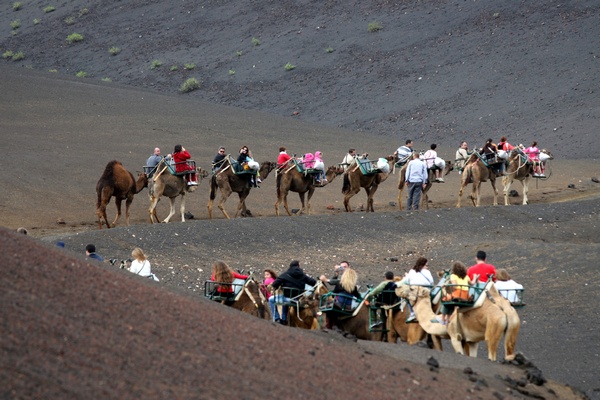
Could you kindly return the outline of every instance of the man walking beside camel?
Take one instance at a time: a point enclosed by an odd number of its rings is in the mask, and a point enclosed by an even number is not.
[[[426,164],[419,158],[419,154],[415,152],[413,155],[413,159],[408,164],[405,174],[405,180],[408,184],[408,194],[407,209],[409,210],[413,209],[418,210],[422,192],[425,187],[426,187],[428,178],[428,173]]]

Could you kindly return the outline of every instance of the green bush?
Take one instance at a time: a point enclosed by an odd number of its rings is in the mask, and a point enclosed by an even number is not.
[[[184,69],[188,70],[192,70],[195,69],[196,65],[192,63],[188,63],[184,64]]]
[[[10,24],[13,29],[19,29],[17,28],[21,27],[21,22],[18,18],[17,20],[11,21],[11,23]]]
[[[40,19],[36,18],[33,20],[34,25],[36,25],[40,23],[41,22]]]
[[[292,70],[296,68],[296,66],[290,63],[286,63],[288,64],[285,64],[284,68],[287,72],[288,71]]]
[[[55,11],[55,7],[53,6],[48,6],[43,9],[43,10],[45,13],[49,13]]]
[[[87,73],[83,71],[80,71],[76,73],[76,76],[80,78],[84,78],[87,77]]]
[[[13,51],[9,50],[7,51],[5,51],[2,56],[4,59],[8,59],[13,57],[14,54]]]
[[[328,47],[326,50],[327,53],[333,53],[335,51],[332,47]]]
[[[17,11],[21,9],[22,7],[22,3],[20,2],[14,2],[12,5],[12,7],[13,11]]]
[[[177,65],[173,65],[170,67],[170,71],[174,71],[173,72],[178,70],[178,66]]]
[[[262,43],[261,42],[258,38],[254,37],[253,37],[251,41],[252,45],[254,46],[258,46]]]
[[[109,49],[109,53],[114,56],[119,54],[121,51],[121,49],[117,47],[114,46]]]
[[[79,11],[79,15],[80,17],[89,13],[89,9],[88,8],[84,8]]]
[[[75,24],[76,20],[77,19],[73,16],[70,16],[64,19],[64,23],[69,26]]]
[[[108,77],[104,77],[100,79],[102,80],[100,81],[107,82],[112,82],[112,79]]]
[[[231,69],[229,71],[229,75],[235,75],[235,70]]]
[[[156,69],[163,65],[162,61],[158,60],[153,60],[150,67],[152,70]]]
[[[197,79],[193,78],[189,78],[181,85],[180,90],[181,93],[187,93],[196,90],[200,88],[200,84]]]
[[[57,69],[49,69],[48,72],[55,73],[59,72],[58,71]]]
[[[238,57],[242,56],[243,52],[242,54],[242,51],[237,51],[236,54]]]
[[[22,52],[17,52],[12,55],[12,61],[19,61],[24,59],[25,57],[24,53]]]
[[[368,32],[376,32],[382,29],[383,28],[381,24],[378,22],[372,22],[368,24]]]
[[[79,42],[84,40],[84,36],[78,33],[73,33],[69,35],[68,34],[67,40],[66,38],[67,43],[71,44],[77,42]]]

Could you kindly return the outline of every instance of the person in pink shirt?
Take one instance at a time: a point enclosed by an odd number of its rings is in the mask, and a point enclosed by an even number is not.
[[[537,146],[537,142],[533,141],[530,147],[526,148],[524,152],[528,157],[529,159],[533,164],[534,171],[533,176],[540,176],[541,174],[539,155],[540,152]]]
[[[313,154],[311,153],[306,153],[303,158],[304,166],[305,169],[313,169],[315,163],[315,159]]]
[[[324,169],[325,165],[322,159],[322,152],[317,150],[314,154],[314,164],[313,168],[316,170],[320,171],[319,176],[318,174],[317,182],[323,184],[327,182],[327,181]]]
[[[479,250],[476,254],[476,263],[467,270],[467,274],[471,281],[475,281],[474,277],[477,275],[479,276],[478,281],[483,283],[487,283],[489,274],[491,275],[493,281],[496,281],[496,269],[493,265],[486,262],[487,254],[483,251]]]
[[[265,269],[264,272],[264,279],[262,284],[261,285],[261,290],[268,300],[272,296],[272,292],[271,294],[267,289],[267,288],[270,284],[274,282],[277,277],[277,275],[273,270],[269,269]]]

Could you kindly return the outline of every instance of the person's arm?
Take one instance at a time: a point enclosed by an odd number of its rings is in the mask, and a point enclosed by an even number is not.
[[[234,271],[233,274],[234,278],[239,279],[244,279],[244,280],[248,278],[248,276],[247,275],[243,275],[238,273]]]
[[[383,281],[370,292],[368,293],[367,297],[373,297],[377,295],[383,291],[388,282],[389,281]]]

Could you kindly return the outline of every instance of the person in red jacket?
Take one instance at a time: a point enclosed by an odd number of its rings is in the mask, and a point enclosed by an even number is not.
[[[286,147],[283,146],[279,148],[279,153],[277,161],[277,165],[278,167],[282,167],[292,158],[287,154],[286,150]]]
[[[214,262],[211,277],[211,281],[219,283],[216,286],[216,294],[222,296],[226,296],[234,293],[234,287],[230,284],[236,279],[241,279],[246,280],[249,276],[240,274],[234,271],[223,261],[219,260]]]
[[[186,181],[188,186],[194,185],[198,185],[195,169],[188,161],[191,157],[191,156],[181,144],[175,145],[172,157],[175,163],[176,173],[184,173],[188,171],[192,171],[185,174]]]
[[[492,275],[492,280],[496,282],[496,269],[493,265],[486,262],[486,258],[487,256],[485,252],[480,250],[476,254],[476,264],[468,268],[467,274],[470,280],[475,281],[474,276],[479,275],[478,281],[484,283],[488,282],[488,275]]]

